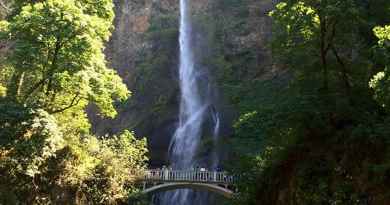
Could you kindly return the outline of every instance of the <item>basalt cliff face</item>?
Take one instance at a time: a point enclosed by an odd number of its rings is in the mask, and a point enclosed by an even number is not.
[[[179,49],[178,40],[179,0],[115,0],[115,9],[116,15],[113,35],[106,49],[107,58],[110,64],[121,75],[133,94],[126,104],[119,105],[119,113],[116,119],[110,120],[100,119],[99,115],[91,114],[94,132],[101,135],[117,133],[124,129],[134,130],[138,136],[147,136],[153,165],[157,166],[166,162],[169,143],[176,126],[178,111],[179,90],[177,77]],[[229,93],[229,83],[235,84],[256,79],[269,79],[281,72],[272,65],[271,53],[267,46],[271,36],[272,23],[267,14],[276,4],[276,0],[192,0],[191,5],[193,25],[193,41],[198,45],[195,51],[196,60],[199,65],[207,68],[221,94],[217,98],[219,109],[223,116],[222,135],[228,135],[231,122],[235,116],[233,97],[225,92]]]

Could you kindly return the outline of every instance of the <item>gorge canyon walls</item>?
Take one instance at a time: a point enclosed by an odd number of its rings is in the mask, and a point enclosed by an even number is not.
[[[124,129],[134,130],[138,136],[147,136],[153,167],[166,163],[168,146],[177,122],[179,102],[178,71],[179,48],[178,44],[179,0],[115,0],[115,9],[116,15],[113,35],[106,49],[107,59],[112,67],[117,70],[126,83],[133,94],[126,104],[119,105],[119,115],[113,120],[102,119],[97,115],[91,114],[94,132],[101,135],[117,133]],[[278,75],[281,71],[272,64],[271,52],[268,48],[272,30],[272,23],[267,14],[276,5],[276,0],[264,0],[260,1],[252,0],[192,0],[191,5],[194,34],[193,42],[199,45],[194,52],[199,64],[208,68],[215,83],[221,94],[216,97],[222,114],[221,135],[229,135],[231,123],[235,116],[234,101],[234,94],[230,93],[231,87],[238,83],[256,80],[269,79]]]

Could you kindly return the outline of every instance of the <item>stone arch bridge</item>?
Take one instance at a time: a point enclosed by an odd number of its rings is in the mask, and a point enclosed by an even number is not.
[[[191,189],[208,191],[216,193],[221,195],[227,198],[231,198],[235,191],[234,184],[236,177],[229,175],[225,172],[216,171],[196,170],[181,170],[159,169],[155,169],[151,170],[146,171],[142,180],[143,186],[143,194],[151,194],[166,191],[178,189]]]

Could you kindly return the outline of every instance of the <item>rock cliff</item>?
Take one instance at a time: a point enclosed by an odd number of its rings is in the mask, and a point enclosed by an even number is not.
[[[116,133],[124,129],[135,130],[138,136],[148,136],[151,153],[152,164],[157,165],[165,162],[170,139],[174,130],[177,119],[179,91],[177,77],[178,55],[178,38],[179,0],[115,0],[115,29],[106,50],[108,60],[113,68],[117,70],[124,79],[133,94],[132,98],[125,104],[119,106],[119,116],[113,120],[102,120],[99,116],[91,114],[94,132],[99,134]],[[229,86],[256,79],[269,78],[277,74],[278,70],[273,69],[271,55],[267,45],[271,36],[271,22],[267,14],[276,4],[276,0],[264,0],[260,1],[252,0],[191,0],[192,7],[194,31],[194,43],[198,44],[195,54],[200,65],[207,68],[221,93],[228,93],[219,95],[220,111],[224,114],[225,124],[222,134],[229,135],[230,122],[234,117],[233,97],[229,93]]]

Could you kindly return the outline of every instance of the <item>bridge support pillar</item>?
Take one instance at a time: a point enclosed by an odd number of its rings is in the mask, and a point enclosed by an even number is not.
[[[169,179],[169,170],[168,169],[164,169],[164,179],[167,180]]]

